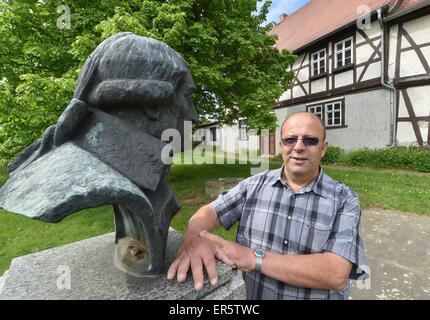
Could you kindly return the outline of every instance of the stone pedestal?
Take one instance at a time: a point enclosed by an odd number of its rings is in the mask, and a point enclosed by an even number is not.
[[[237,178],[228,177],[224,178],[220,178],[206,181],[205,184],[205,192],[207,196],[214,198],[218,196],[220,194],[224,192],[229,190],[237,185],[244,178]]]
[[[191,274],[185,283],[181,284],[167,281],[166,276],[167,268],[173,260],[181,242],[181,234],[170,228],[166,257],[166,270],[160,276],[140,278],[133,277],[116,269],[113,264],[114,241],[115,235],[111,233],[59,247],[20,257],[13,260],[10,268],[0,280],[0,300],[9,299],[65,300],[72,299],[90,299],[151,300],[209,299],[245,299],[244,285],[239,274],[233,272],[225,265],[218,263],[218,283],[217,287],[211,287],[206,278],[204,289],[199,292],[194,292]]]

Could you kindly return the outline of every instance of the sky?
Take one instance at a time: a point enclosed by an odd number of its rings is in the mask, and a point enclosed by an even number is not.
[[[268,16],[266,22],[268,23],[273,21],[277,23],[279,22],[279,16],[283,13],[291,14],[292,13],[310,1],[311,0],[272,0],[272,4],[269,10]],[[263,1],[261,3],[260,1],[258,8],[260,8]]]

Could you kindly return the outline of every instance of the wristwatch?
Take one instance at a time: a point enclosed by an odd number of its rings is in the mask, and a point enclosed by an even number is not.
[[[261,248],[257,248],[254,253],[256,257],[256,262],[254,270],[260,272],[262,267],[264,256],[265,258],[265,251]]]

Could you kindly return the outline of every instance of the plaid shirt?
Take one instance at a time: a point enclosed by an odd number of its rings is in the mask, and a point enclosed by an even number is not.
[[[237,236],[237,243],[254,249],[261,248],[275,253],[293,255],[319,253],[329,251],[345,258],[353,264],[349,279],[366,279],[370,273],[365,259],[363,243],[360,230],[360,218],[361,212],[358,197],[350,188],[324,174],[321,169],[316,179],[296,194],[290,188],[284,178],[282,169],[267,171],[242,181],[235,187],[220,196],[210,204],[214,207],[223,226],[228,230],[236,221],[240,220]],[[350,288],[349,281],[342,291],[298,287],[281,282],[257,272],[244,273],[247,299],[348,299]]]

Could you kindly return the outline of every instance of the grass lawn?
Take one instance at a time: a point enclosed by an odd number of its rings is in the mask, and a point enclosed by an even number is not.
[[[113,216],[110,206],[84,210],[68,217],[58,224],[49,224],[29,219],[18,215],[12,214],[0,209],[0,276],[9,268],[10,262],[13,258],[64,244],[114,231]],[[414,172],[328,166],[324,166],[325,172],[334,178],[343,182],[355,190],[359,196],[363,208],[373,206],[423,214],[430,216],[430,174],[418,174]],[[250,165],[173,165],[171,170],[170,181],[177,197],[181,201],[182,209],[172,220],[172,227],[181,232],[185,230],[188,219],[200,206],[212,200],[204,194],[204,182],[209,179],[221,177],[247,177],[250,173]],[[237,227],[233,227],[229,232],[219,228],[216,232],[228,239],[234,240]],[[7,178],[7,173],[4,168],[0,168],[0,186]],[[271,163],[271,169],[280,167],[281,163]]]

